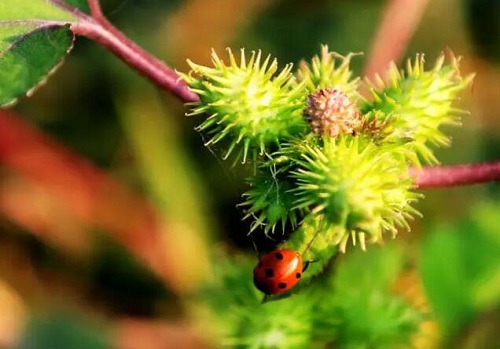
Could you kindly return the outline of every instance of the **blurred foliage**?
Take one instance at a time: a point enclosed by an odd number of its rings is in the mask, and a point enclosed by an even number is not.
[[[135,316],[146,316],[150,317],[162,315],[157,305],[171,301],[174,297],[165,286],[154,274],[139,261],[131,257],[128,251],[116,241],[102,236],[99,246],[95,252],[88,272],[91,283],[88,293],[91,298],[108,303],[108,311],[119,314],[124,313]],[[172,312],[178,312],[176,308],[172,306]]]
[[[491,312],[498,321],[500,314],[500,241],[498,213],[500,209],[500,203],[484,203],[474,208],[469,218],[454,225],[441,225],[430,231],[428,237],[424,242],[420,260],[423,283],[431,306],[437,319],[440,323],[446,337],[451,341],[460,341],[461,334],[466,333],[484,316]],[[475,348],[494,348],[500,345],[497,333],[490,333],[490,338],[471,346]],[[461,343],[455,343],[451,347],[458,347]]]
[[[235,44],[240,45],[253,49],[261,49],[267,52],[272,52],[280,61],[289,62],[297,62],[305,58],[310,57],[317,53],[318,42],[328,44],[332,50],[344,55],[350,52],[367,52],[368,44],[371,39],[384,3],[379,0],[360,0],[356,1],[344,0],[335,1],[321,0],[293,0],[289,1],[279,1],[253,23]],[[355,72],[360,74],[362,59],[353,60]]]
[[[52,348],[91,349],[105,349],[110,347],[109,333],[106,329],[96,323],[92,324],[89,320],[69,311],[53,311],[43,314],[37,314],[29,321],[24,335],[14,349],[47,349]]]
[[[470,34],[472,39],[472,43],[474,48],[480,56],[497,64],[500,62],[500,2],[493,0],[462,0],[464,4],[467,22],[470,30]]]

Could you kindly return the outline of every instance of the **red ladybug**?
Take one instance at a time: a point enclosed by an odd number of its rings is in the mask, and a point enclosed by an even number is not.
[[[266,295],[279,294],[289,290],[295,286],[308,266],[309,262],[303,263],[302,257],[299,252],[283,249],[270,252],[260,257],[258,265],[254,269],[254,283],[256,287]]]

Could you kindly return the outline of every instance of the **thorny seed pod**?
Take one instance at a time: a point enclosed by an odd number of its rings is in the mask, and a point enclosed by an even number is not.
[[[313,132],[321,136],[325,136],[336,137],[341,134],[349,134],[354,135],[361,126],[362,122],[358,109],[340,89],[334,88],[325,88],[317,91],[309,95],[307,107],[303,114],[310,125]]]

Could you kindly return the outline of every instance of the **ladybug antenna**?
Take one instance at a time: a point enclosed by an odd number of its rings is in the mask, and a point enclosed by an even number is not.
[[[321,216],[318,226],[316,230],[316,231],[311,239],[308,243],[302,254],[303,255],[308,251],[312,244],[315,239],[321,230],[323,221],[323,216]]]
[[[259,252],[256,244],[252,236],[250,234],[250,238],[255,251],[257,255],[258,256],[259,256]]]

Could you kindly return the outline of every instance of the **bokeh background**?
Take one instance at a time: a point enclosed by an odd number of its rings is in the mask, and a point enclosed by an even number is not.
[[[193,129],[202,119],[184,116],[186,109],[177,99],[159,90],[95,43],[78,37],[74,49],[57,72],[32,98],[23,98],[11,111],[23,121],[17,141],[27,149],[22,165],[0,164],[0,348],[203,348],[205,334],[186,313],[186,298],[212,271],[211,254],[220,253],[257,255],[241,210],[237,206],[245,189],[246,169],[232,168],[221,160],[218,148],[204,148],[202,137]],[[367,0],[109,0],[102,3],[108,18],[139,44],[180,71],[187,71],[186,59],[209,65],[212,47],[222,55],[225,47],[259,49],[276,57],[282,66],[318,54],[321,43],[340,54],[369,51],[387,1]],[[411,269],[399,279],[399,290],[424,306],[454,294],[467,310],[466,320],[453,347],[500,348],[500,340],[493,333],[500,328],[500,264],[492,267],[473,288],[491,290],[480,308],[470,306],[469,281],[499,259],[490,259],[464,272],[461,264],[453,264],[454,259],[442,247],[458,243],[472,260],[483,254],[483,244],[475,245],[466,232],[485,231],[492,240],[500,240],[500,185],[494,183],[425,191],[426,198],[417,205],[425,217],[414,222],[412,232],[398,235],[398,243],[404,244],[416,262],[427,250],[438,261],[424,266],[455,279],[445,286],[429,287],[424,293],[418,268]],[[472,89],[462,94],[461,107],[472,111],[460,128],[452,128],[453,147],[436,151],[443,164],[473,163],[500,159],[500,3],[496,0],[431,0],[405,53],[408,58],[422,51],[430,64],[446,48],[461,56],[463,73],[477,72]],[[448,320],[462,316],[453,312],[440,322],[429,321],[427,341],[421,347],[438,347]],[[353,70],[360,75],[367,60],[366,55],[353,59]],[[269,247],[273,243],[255,235],[256,245]],[[33,143],[23,141],[23,135],[38,140]],[[452,243],[442,236],[454,235]]]

